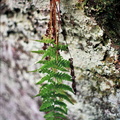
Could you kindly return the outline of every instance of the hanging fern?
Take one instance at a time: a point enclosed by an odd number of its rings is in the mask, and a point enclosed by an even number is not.
[[[44,54],[43,55],[42,59],[37,62],[38,63],[42,64],[42,66],[40,68],[35,70],[34,72],[45,73],[46,73],[44,77],[43,77],[35,84],[40,85],[41,85],[39,94],[35,96],[39,96],[42,98],[43,102],[40,108],[40,111],[42,111],[46,112],[46,115],[43,117],[47,120],[67,120],[66,113],[67,115],[67,106],[65,102],[66,101],[67,101],[73,104],[67,94],[68,91],[74,93],[73,89],[69,86],[63,83],[63,81],[72,81],[72,79],[70,75],[66,73],[70,67],[70,62],[69,60],[65,60],[61,55],[56,53],[57,50],[58,52],[58,49],[62,51],[65,50],[67,50],[67,46],[65,45],[61,45],[57,46],[54,42],[50,42],[54,40],[48,39],[37,40],[37,42],[40,42],[49,44],[48,48],[45,50],[32,51],[32,52],[40,54]],[[49,56],[49,60],[44,59]]]
[[[43,50],[31,51],[34,53],[41,54],[43,55],[41,59],[37,63],[42,65],[41,67],[33,71],[34,72],[45,73],[45,76],[40,79],[40,80],[35,84],[40,85],[40,92],[35,96],[40,96],[42,99],[42,104],[40,107],[40,111],[46,112],[46,115],[43,117],[47,120],[68,120],[67,116],[66,118],[67,112],[67,106],[65,102],[66,101],[72,104],[73,104],[71,99],[68,95],[67,92],[76,93],[76,87],[75,80],[74,69],[72,59],[66,60],[60,55],[60,51],[68,51],[68,45],[64,45],[59,43],[59,39],[60,17],[60,0],[50,0],[50,20],[48,24],[48,28],[46,31],[46,35],[41,39],[43,40],[36,40],[37,42],[44,43]],[[64,81],[69,81],[72,83],[72,87],[68,85],[64,84]],[[69,67],[71,70],[71,75],[67,74]],[[57,9],[57,3],[59,7]]]

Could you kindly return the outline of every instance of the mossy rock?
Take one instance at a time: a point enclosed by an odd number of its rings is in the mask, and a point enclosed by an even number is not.
[[[120,48],[120,10],[119,12],[120,5],[120,1],[118,0],[86,0],[86,2],[84,8],[85,13],[87,16],[94,17],[99,26],[103,29],[105,34],[111,39],[113,44],[118,45],[119,45]]]

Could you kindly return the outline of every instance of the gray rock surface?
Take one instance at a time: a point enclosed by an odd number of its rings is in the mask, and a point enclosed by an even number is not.
[[[114,64],[117,59],[117,50],[111,47],[111,41],[109,38],[107,42],[103,40],[103,32],[97,24],[94,19],[95,18],[90,18],[84,15],[82,8],[81,10],[75,7],[77,0],[62,0],[61,3],[62,18],[64,22],[62,25],[60,35],[60,42],[64,43],[69,45],[69,49],[70,53],[63,52],[61,53],[67,60],[72,56],[74,59],[74,63],[76,75],[77,91],[77,95],[72,95],[76,102],[72,105],[68,103],[69,112],[68,113],[70,120],[120,120],[120,87],[119,89],[120,81],[120,70],[115,68]],[[33,64],[42,57],[30,52],[31,50],[42,49],[43,45],[34,41],[37,39],[41,39],[41,36],[44,35],[47,27],[47,23],[49,19],[49,2],[46,0],[35,0],[30,2],[24,1],[12,0],[14,1],[6,0],[2,0],[1,8],[1,22],[0,20],[1,30],[0,34],[1,38],[0,45],[1,49],[1,53],[0,58],[1,68],[0,70],[1,74],[1,78],[0,82],[1,86],[0,103],[1,110],[0,112],[1,120],[44,120],[43,115],[45,114],[39,111],[39,107],[41,104],[41,98],[33,98],[39,92],[39,86],[35,86],[35,82],[43,76],[40,74],[27,72],[39,67],[39,65]],[[62,35],[62,31],[66,32],[66,36]]]

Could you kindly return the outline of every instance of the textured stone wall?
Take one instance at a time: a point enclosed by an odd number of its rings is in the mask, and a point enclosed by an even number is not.
[[[120,6],[120,1],[118,0],[93,0],[95,1],[91,0],[86,0],[85,7],[84,5],[85,9],[85,13],[89,16],[95,17],[95,19],[100,26],[102,27],[109,38],[111,38],[112,42],[112,44],[119,45],[120,47],[120,11],[118,10]]]
[[[120,70],[118,61],[118,49],[111,47],[111,39],[104,40],[104,34],[103,30],[99,27],[93,17],[87,17],[84,13],[83,9],[78,9],[76,6],[77,0],[61,0],[61,6],[62,24],[60,35],[60,42],[64,43],[69,45],[69,52],[60,53],[67,59],[72,56],[74,59],[74,63],[76,75],[77,91],[77,95],[72,95],[74,99],[75,105],[68,104],[69,111],[68,114],[70,120],[120,120]],[[43,76],[36,73],[27,72],[40,66],[35,64],[34,63],[42,56],[39,56],[30,52],[31,50],[42,49],[43,45],[34,41],[37,39],[41,39],[41,37],[45,32],[47,27],[47,23],[49,19],[49,4],[48,0],[35,0],[30,2],[22,0],[21,1],[15,0],[12,1],[8,0],[2,0],[0,14],[1,12],[1,22],[0,20],[1,30],[0,34],[1,38],[0,44],[1,50],[0,60],[1,66],[1,95],[0,93],[1,98],[0,102],[1,110],[0,112],[1,120],[44,120],[43,115],[45,114],[39,111],[39,107],[41,104],[41,98],[33,98],[39,92],[39,86],[35,86],[35,82]]]

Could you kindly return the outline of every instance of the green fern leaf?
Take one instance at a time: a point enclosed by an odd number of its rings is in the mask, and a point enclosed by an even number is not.
[[[51,79],[50,76],[51,75],[48,75],[44,76],[42,79],[35,84],[39,85],[37,84],[42,84],[43,82],[48,81]]]
[[[58,111],[62,113],[67,114],[67,111],[66,111],[59,107],[55,107],[54,110],[57,111]]]
[[[67,65],[66,61],[68,60],[65,61],[60,58],[60,60],[59,58],[57,62],[56,63],[56,67],[55,65],[56,69],[63,71],[69,71],[65,68],[70,67],[70,63],[69,66],[65,66]],[[63,62],[64,62],[64,63],[63,64]]]
[[[41,86],[40,90],[45,89],[43,88],[47,89],[46,88],[48,85],[49,84],[45,84]],[[41,93],[40,93],[35,96],[35,97],[40,96],[41,96]],[[49,93],[48,92],[48,94],[49,94]]]
[[[47,99],[53,97],[54,95],[55,90],[54,89],[54,85],[53,87],[49,86],[47,88],[47,84],[44,88],[44,86],[41,86],[39,95],[43,98]]]
[[[44,64],[48,62],[47,60],[40,60],[37,62],[36,63]]]
[[[63,118],[56,118],[53,120],[63,120]]]
[[[54,112],[53,111],[48,113],[43,117],[46,118],[52,118],[50,117],[54,118]]]
[[[37,94],[44,98],[49,98],[51,96],[52,97],[54,93],[54,85],[52,84],[47,84],[47,83],[43,85],[40,87],[40,92],[41,93]]]
[[[55,66],[54,68],[64,72],[68,72],[68,70],[60,66]]]
[[[41,70],[45,69],[45,70],[50,68],[54,68],[62,71],[69,71],[67,70],[63,67],[62,67],[60,63],[55,60],[50,60],[52,61],[47,61],[46,64],[44,64],[41,68]]]
[[[43,59],[49,56],[55,58],[56,58],[56,49],[53,47],[49,47],[45,52],[42,58]]]
[[[39,50],[37,51],[31,51],[31,52],[40,54],[44,54],[45,52],[45,50]]]
[[[54,40],[53,39],[45,38],[41,39],[43,40],[35,40],[35,41],[48,44],[49,43],[54,43]]]
[[[57,89],[70,91],[70,92],[74,93],[73,89],[69,86],[64,84],[56,84],[55,88],[56,86],[56,90]]]
[[[53,84],[49,84],[45,83],[47,84],[42,85],[40,89],[43,90],[44,89],[48,89],[49,90],[55,88],[55,85]]]
[[[70,61],[62,59],[63,60],[60,60],[59,64],[64,67],[67,68],[71,67],[70,66]]]
[[[40,96],[44,99],[46,100],[51,98],[54,97],[54,92],[53,91],[48,93],[42,94],[40,92]]]
[[[57,105],[58,105],[64,108],[64,110],[67,106],[64,102],[57,100],[54,102],[56,106]]]
[[[72,102],[67,95],[60,93],[56,94],[55,95],[55,96],[63,99],[71,103],[72,105],[73,103]]]
[[[40,107],[40,111],[48,112],[54,110],[54,106],[51,106],[46,108],[42,110],[41,109]]]
[[[73,93],[74,93],[72,88],[71,87],[67,85],[62,83],[63,80],[70,81],[72,81],[71,76],[64,72],[68,71],[67,68],[70,68],[70,61],[68,60],[63,59],[63,58],[60,54],[56,54],[59,50],[63,51],[68,50],[68,46],[66,45],[60,45],[62,44],[57,45],[55,44],[53,39],[50,39],[46,37],[41,40],[35,40],[39,42],[48,44],[47,49],[45,50],[31,51],[34,53],[43,54],[43,55],[42,59],[37,62],[44,65],[38,69],[34,70],[33,72],[45,73],[45,76],[40,79],[40,80],[35,84],[40,85],[42,84],[44,85],[40,86],[40,93],[35,96],[39,96],[42,98],[43,102],[40,108],[40,111],[43,111],[48,113],[43,117],[47,120],[68,120],[66,116],[67,112],[67,106],[63,101],[65,100],[73,104],[69,97],[70,96],[67,96],[66,92],[69,91]],[[45,60],[46,57],[49,57],[49,60]],[[43,83],[47,82],[46,83],[46,84],[43,84]]]
[[[41,71],[43,69],[47,69],[54,66],[55,62],[55,60],[51,60],[51,61],[46,62],[46,64],[45,64],[41,67]]]
[[[51,117],[52,118],[46,118],[46,120],[55,120],[55,119]]]
[[[59,80],[63,80],[72,81],[71,76],[65,73],[57,72],[59,73],[55,73],[53,77]]]
[[[47,108],[53,106],[53,102],[51,101],[47,102],[49,101],[44,101],[46,102],[43,102],[40,108],[40,111],[42,111]]]
[[[53,74],[55,73],[51,70],[47,69],[41,69],[43,70],[39,69],[39,73],[47,73],[51,76]]]
[[[56,112],[58,113],[54,113],[54,116],[57,117],[65,118],[67,120],[69,119],[64,115],[60,113]]]
[[[49,98],[54,97],[54,92],[53,91],[49,91],[47,94],[47,92],[43,94],[44,93],[40,93],[40,96],[44,99],[51,99]]]
[[[53,45],[59,50],[64,51],[68,50],[68,45],[61,45],[63,44],[55,45],[57,44]]]
[[[49,94],[53,93],[54,89],[55,88],[53,84],[49,84],[47,85],[44,87],[45,86],[41,86],[40,95],[43,96],[47,94]]]
[[[63,80],[72,81],[71,76],[65,73],[60,72],[54,73],[56,72],[46,69],[41,69],[43,70],[38,69],[40,73],[47,73],[51,76],[48,77],[53,78],[55,78],[62,81]]]

